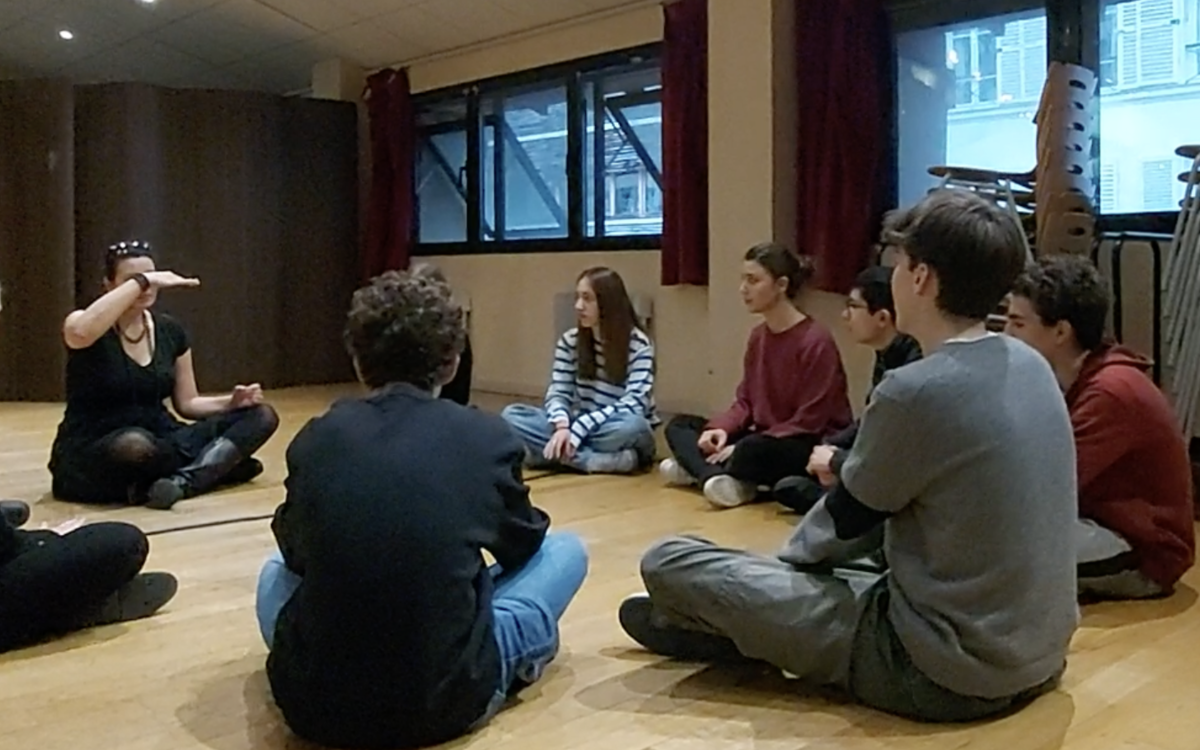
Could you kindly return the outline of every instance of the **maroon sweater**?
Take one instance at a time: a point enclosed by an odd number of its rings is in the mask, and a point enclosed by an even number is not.
[[[784,331],[775,333],[764,324],[758,325],[751,333],[744,359],[743,378],[737,389],[735,402],[726,412],[709,421],[709,429],[722,429],[733,435],[750,432],[776,437],[786,437],[803,434],[823,438],[850,425],[853,417],[848,395],[846,377],[838,349],[829,331],[810,317]]]
[[[1166,587],[1173,585],[1194,562],[1193,490],[1190,461],[1182,431],[1166,398],[1144,373],[1150,364],[1136,353],[1119,346],[1105,346],[1090,355],[1066,396],[1076,441],[1080,516],[1094,521],[1120,534],[1132,547],[1143,575]]]

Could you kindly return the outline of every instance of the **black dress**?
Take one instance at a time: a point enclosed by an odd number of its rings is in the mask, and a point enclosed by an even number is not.
[[[191,348],[183,326],[171,316],[155,313],[153,330],[154,344],[151,361],[143,367],[127,355],[117,332],[111,329],[87,348],[69,350],[66,371],[66,410],[51,451],[49,467],[53,480],[53,494],[60,499],[88,503],[132,503],[131,490],[170,474],[199,454],[203,447],[226,429],[227,415],[190,424],[182,423],[167,410],[164,401],[175,393],[175,361]],[[118,439],[133,430],[154,439],[153,460],[138,461],[122,460],[113,449]]]

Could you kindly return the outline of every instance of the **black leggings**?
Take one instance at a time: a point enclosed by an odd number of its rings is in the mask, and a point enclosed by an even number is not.
[[[0,652],[31,644],[47,637],[75,630],[87,615],[140,572],[148,554],[148,539],[138,528],[125,523],[103,522],[89,525],[61,536],[47,531],[18,532],[24,549],[15,558],[0,566]]]
[[[713,476],[724,475],[758,486],[772,487],[787,476],[807,476],[806,468],[813,449],[821,440],[815,435],[800,435],[778,438],[751,433],[740,436],[730,436],[730,442],[738,445],[732,456],[725,464],[709,464],[698,446],[699,436],[705,431],[707,420],[699,416],[681,415],[672,419],[665,429],[666,440],[675,459],[682,468],[702,485]]]
[[[131,502],[136,495],[156,480],[173,474],[199,456],[206,446],[219,438],[225,438],[235,444],[244,458],[248,459],[278,430],[278,414],[269,405],[259,405],[215,415],[181,427],[169,434],[161,436],[140,428],[122,428],[109,433],[82,451],[82,455],[66,457],[64,470],[55,472],[53,494],[60,499],[83,503],[108,504]],[[230,477],[242,474],[235,468]]]

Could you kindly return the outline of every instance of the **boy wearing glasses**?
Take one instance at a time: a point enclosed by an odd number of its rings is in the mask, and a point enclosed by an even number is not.
[[[860,273],[849,293],[843,318],[852,337],[859,344],[870,347],[876,351],[872,383],[872,390],[880,383],[887,372],[920,359],[922,354],[919,344],[912,337],[897,330],[895,322],[895,308],[891,288],[892,267],[888,266],[873,266]],[[777,484],[774,493],[777,500],[800,513],[805,513],[817,502],[834,479],[833,466],[839,463],[837,456],[852,447],[858,431],[858,421],[832,436],[814,448],[808,470],[821,481],[816,483],[809,475],[788,477]]]

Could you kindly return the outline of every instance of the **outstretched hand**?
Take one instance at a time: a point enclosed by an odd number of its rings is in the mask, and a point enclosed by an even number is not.
[[[192,277],[184,277],[172,271],[166,270],[159,270],[146,273],[145,278],[154,288],[163,289],[179,287],[196,287],[200,285],[200,279]]]
[[[259,405],[263,402],[263,391],[260,384],[256,383],[249,385],[239,385],[235,386],[230,398],[230,409],[236,409]]]

